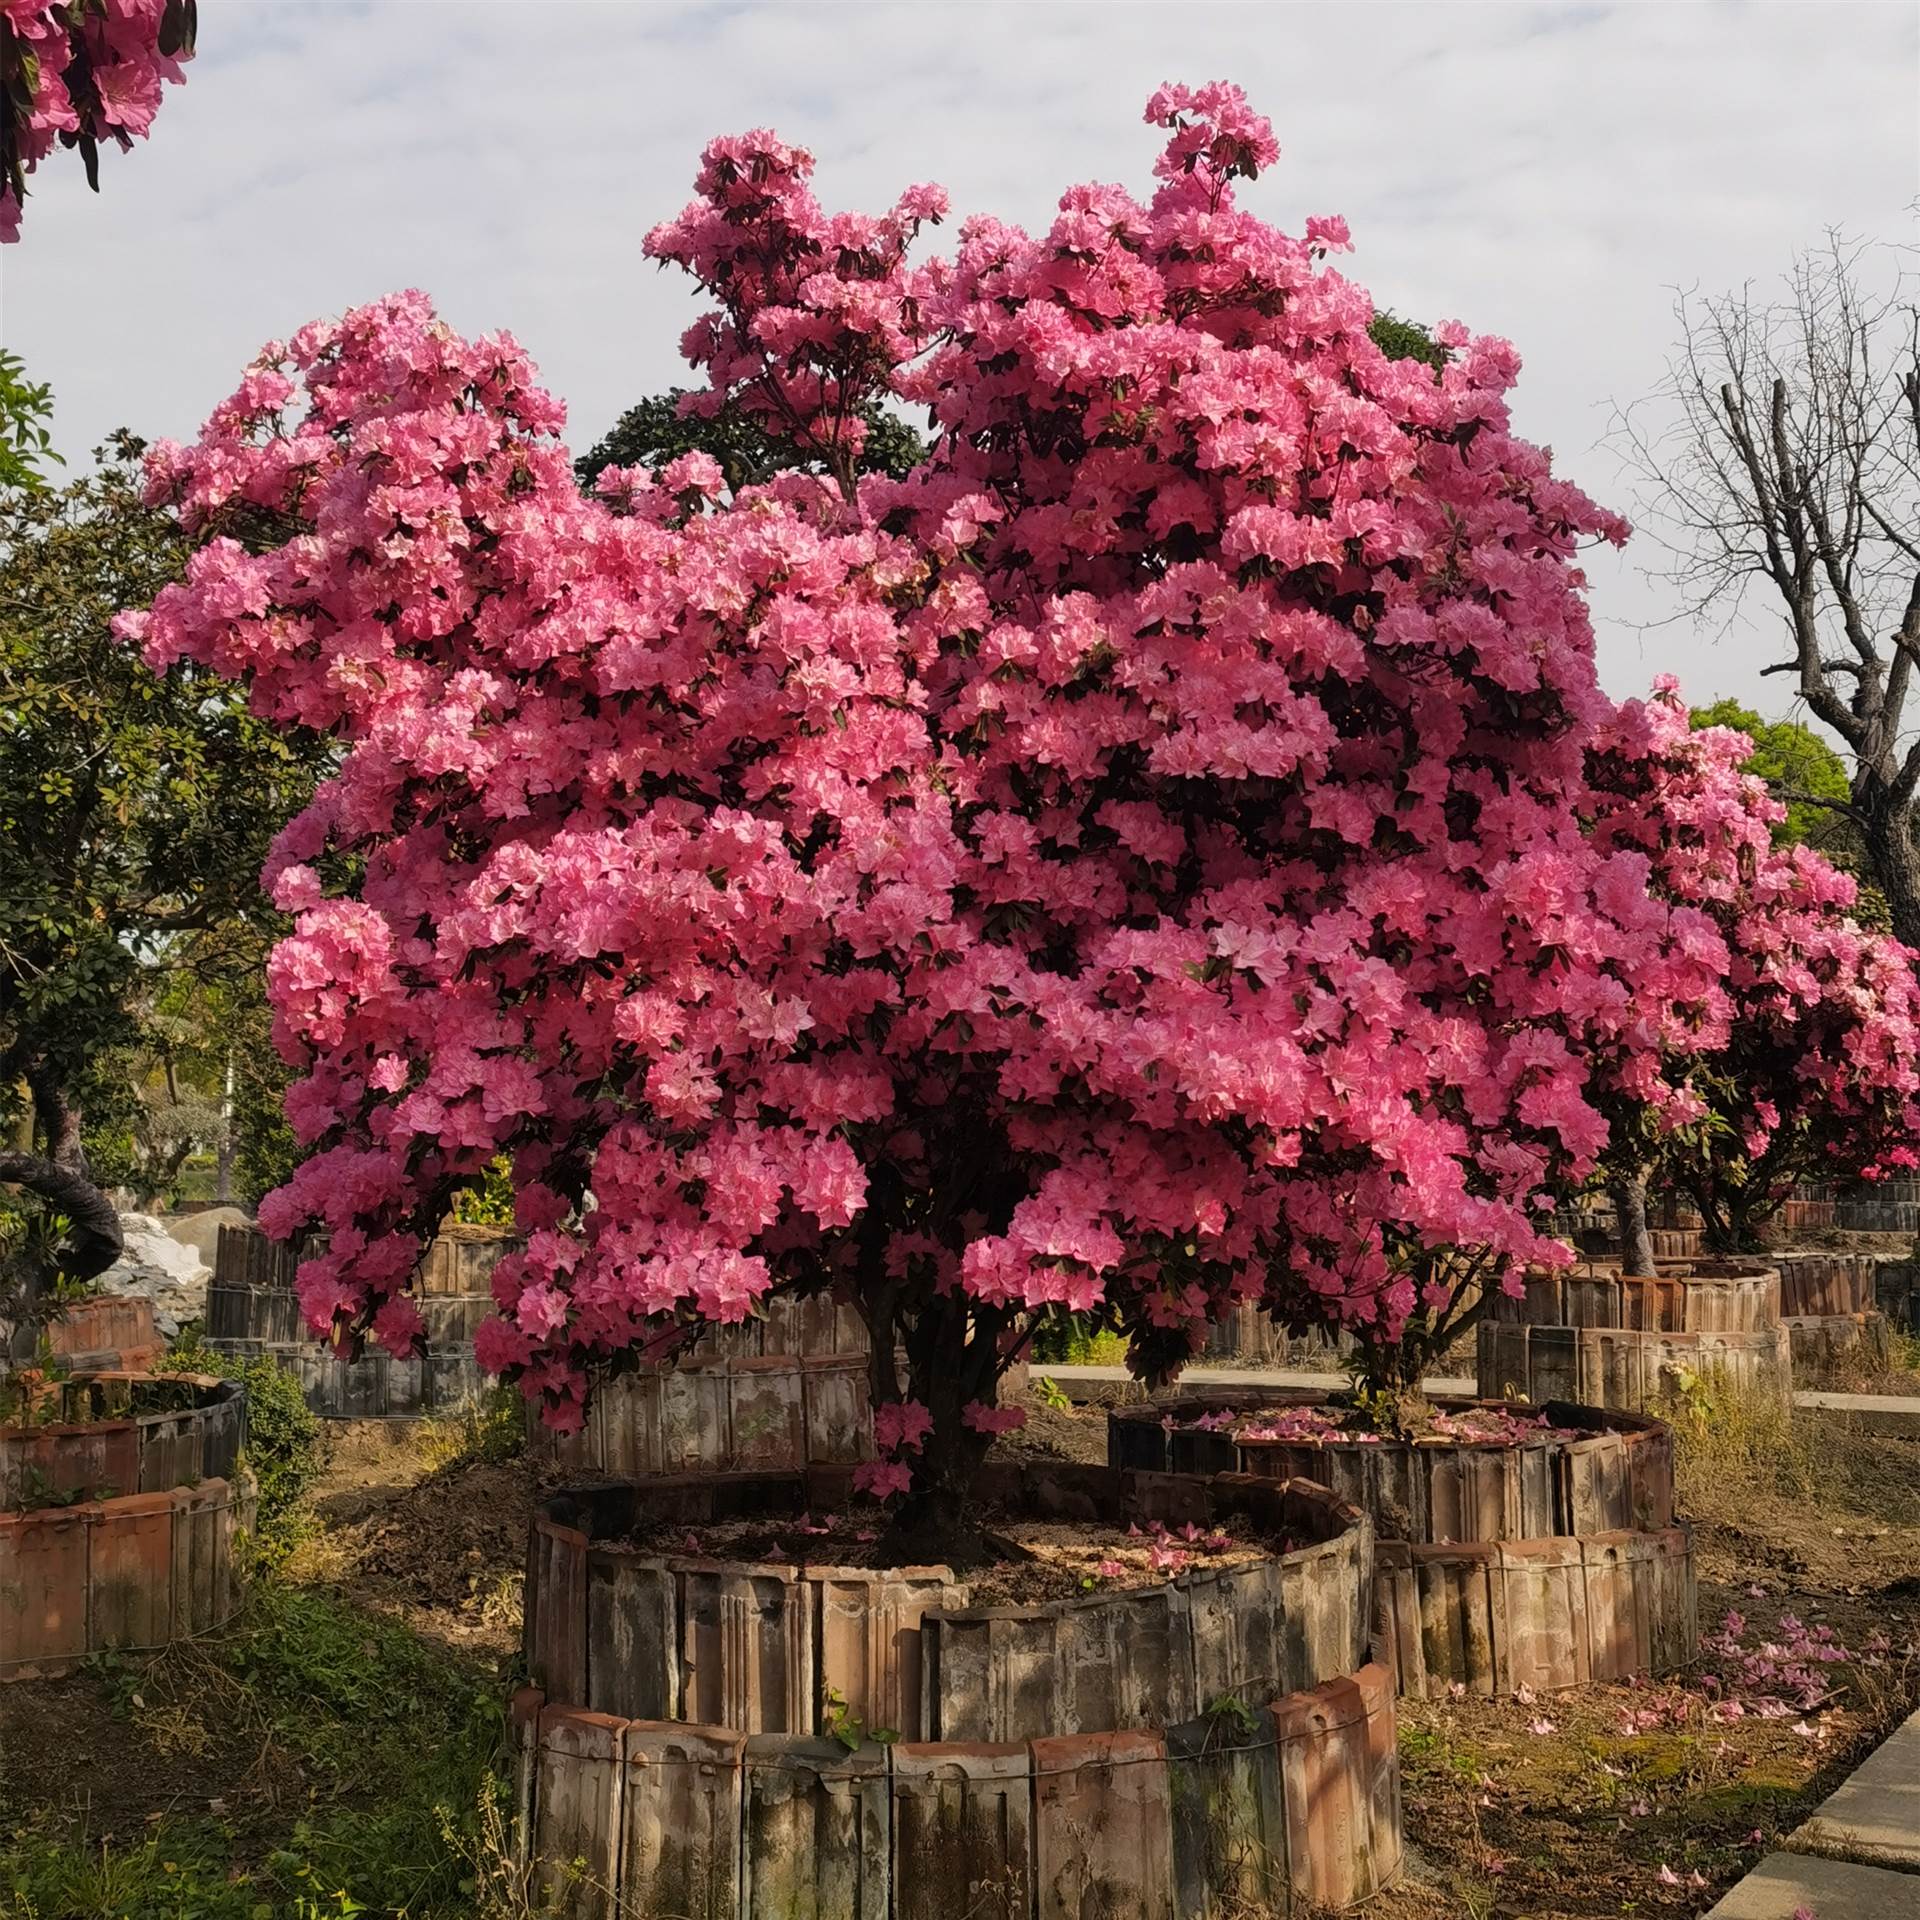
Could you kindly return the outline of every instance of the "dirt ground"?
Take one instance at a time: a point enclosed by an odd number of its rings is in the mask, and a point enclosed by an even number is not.
[[[333,1436],[327,1467],[311,1498],[320,1530],[292,1556],[287,1575],[297,1582],[330,1587],[373,1612],[398,1619],[425,1639],[469,1652],[482,1651],[509,1658],[519,1645],[521,1591],[535,1479],[526,1459],[440,1458],[433,1437],[408,1423],[343,1423]]]
[[[1715,1718],[1715,1659],[1678,1681],[1508,1701],[1402,1702],[1400,1720],[1411,1875],[1368,1911],[1384,1920],[1599,1920],[1599,1916],[1699,1913],[1830,1790],[1858,1755],[1920,1697],[1920,1442],[1862,1436],[1803,1416],[1790,1434],[1742,1434],[1686,1451],[1681,1504],[1695,1526],[1703,1627],[1716,1630],[1729,1610],[1745,1615],[1744,1645],[1784,1632],[1782,1617],[1829,1629],[1857,1657],[1881,1635],[1888,1650],[1833,1665],[1830,1700],[1811,1710]],[[368,1617],[401,1623],[428,1646],[484,1660],[506,1686],[517,1646],[525,1528],[536,1487],[523,1459],[445,1458],[445,1443],[373,1427],[339,1432],[314,1502],[319,1527],[287,1569],[294,1586],[344,1600]],[[163,1691],[130,1705],[125,1677],[84,1674],[67,1681],[0,1688],[0,1816],[46,1818],[63,1809],[97,1835],[134,1833],[171,1812],[285,1806],[298,1778],[278,1778],[258,1730],[182,1724]],[[1104,1459],[1105,1409],[1030,1396],[1028,1428],[1000,1443],[1007,1452]]]

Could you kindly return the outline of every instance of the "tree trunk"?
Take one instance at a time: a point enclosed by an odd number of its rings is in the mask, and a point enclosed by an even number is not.
[[[1894,797],[1877,777],[1863,771],[1856,781],[1855,796],[1862,815],[1862,836],[1873,872],[1870,877],[1886,896],[1894,934],[1905,944],[1920,947],[1920,853],[1914,842],[1911,803]]]
[[[1618,1176],[1609,1184],[1618,1219],[1623,1274],[1632,1277],[1653,1277],[1657,1273],[1647,1219],[1647,1175],[1644,1169]]]
[[[85,1281],[111,1267],[124,1250],[124,1236],[116,1209],[92,1179],[81,1142],[81,1115],[45,1070],[29,1070],[27,1078],[45,1145],[43,1152],[25,1151],[0,1152],[0,1184],[23,1186],[69,1220],[66,1250],[60,1261],[60,1272],[67,1278]]]
[[[69,1221],[68,1250],[60,1265],[66,1278],[89,1280],[114,1264],[125,1248],[118,1213],[85,1171],[84,1160],[79,1168],[68,1167],[42,1155],[0,1152],[0,1184],[20,1185],[35,1193]]]
[[[1748,1254],[1766,1251],[1770,1241],[1773,1222],[1792,1190],[1771,1178],[1761,1178],[1729,1195],[1726,1204],[1728,1253]]]
[[[216,1157],[216,1180],[215,1203],[221,1207],[232,1204],[232,1174],[236,1150],[233,1120],[235,1077],[233,1050],[230,1044],[226,1052],[224,1082],[220,1113],[220,1131]]]
[[[991,1439],[964,1428],[944,1430],[938,1425],[927,1436],[920,1456],[911,1458],[915,1483],[900,1501],[882,1540],[888,1562],[895,1565],[946,1565],[961,1573],[998,1556],[987,1534],[976,1481]]]
[[[918,1453],[899,1456],[913,1469],[913,1485],[900,1501],[885,1534],[886,1555],[893,1564],[946,1564],[959,1570],[994,1557],[980,1509],[976,1479],[994,1436],[977,1432],[965,1423],[968,1405],[992,1406],[997,1400],[1001,1316],[988,1311],[974,1312],[963,1297],[939,1299],[920,1308],[908,1333],[909,1396],[927,1408],[932,1424]]]

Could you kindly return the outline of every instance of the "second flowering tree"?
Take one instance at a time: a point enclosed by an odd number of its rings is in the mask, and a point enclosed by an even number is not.
[[[1594,761],[1595,835],[1608,850],[1636,848],[1646,855],[1655,896],[1709,915],[1726,953],[1720,989],[1692,1031],[1678,1035],[1667,1075],[1686,1084],[1685,1097],[1660,1113],[1619,1114],[1607,1158],[1628,1272],[1653,1272],[1645,1203],[1650,1182],[1683,1188],[1702,1211],[1708,1246],[1723,1253],[1759,1250],[1769,1220],[1802,1180],[1868,1181],[1915,1164],[1920,1132],[1920,999],[1909,949],[1853,919],[1856,882],[1809,846],[1773,844],[1785,810],[1757,776],[1741,771],[1754,749],[1747,735],[1723,726],[1693,730],[1673,680],[1662,679],[1651,701],[1626,703],[1607,730]]]
[[[691,206],[647,241],[710,295],[684,346],[721,403],[763,423],[817,467],[730,494],[702,456],[575,491],[555,406],[510,338],[461,339],[410,293],[271,345],[193,447],[159,450],[150,483],[205,540],[186,582],[128,625],[157,664],[185,654],[247,681],[259,712],[339,734],[340,772],[282,838],[267,877],[297,927],[271,963],[279,1042],[302,1074],[287,1107],[312,1156],[261,1212],[270,1232],[329,1231],[298,1284],[316,1330],[406,1348],[420,1333],[406,1280],[452,1193],[510,1153],[526,1253],[501,1263],[480,1355],[572,1426],[596,1377],[754,1311],[774,1288],[842,1287],[871,1329],[880,1494],[900,1494],[899,1551],[969,1550],[968,1477],[1000,1425],[995,1386],[1036,1309],[1101,1309],[1126,1330],[1138,1371],[1164,1374],[1238,1301],[1396,1336],[1463,1280],[1564,1257],[1546,1215],[1607,1144],[1597,1071],[1665,1101],[1663,1021],[1703,991],[1700,929],[1648,892],[1646,854],[1583,833],[1586,757],[1604,717],[1575,554],[1583,538],[1624,534],[1510,429],[1511,348],[1444,327],[1444,367],[1382,353],[1367,292],[1327,263],[1347,242],[1337,219],[1283,234],[1236,200],[1278,150],[1235,88],[1162,89],[1147,111],[1164,138],[1153,195],[1074,187],[1042,234],[973,218],[949,258],[912,254],[945,196],[919,187],[878,218],[822,210],[805,153],[761,132],[709,146]],[[905,478],[857,472],[874,400],[923,409],[930,451]]]

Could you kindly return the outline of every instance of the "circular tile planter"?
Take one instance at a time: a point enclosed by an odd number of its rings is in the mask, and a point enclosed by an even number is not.
[[[1871,1313],[1877,1308],[1878,1257],[1870,1254],[1834,1253],[1807,1250],[1770,1253],[1765,1258],[1780,1274],[1780,1311],[1787,1318],[1847,1316]]]
[[[1196,1391],[1159,1405],[1117,1409],[1109,1414],[1109,1458],[1118,1466],[1207,1474],[1234,1471],[1274,1478],[1304,1476],[1324,1483],[1370,1515],[1377,1530],[1375,1600],[1385,1652],[1401,1692],[1419,1696],[1461,1688],[1487,1697],[1620,1680],[1684,1665],[1698,1648],[1697,1604],[1690,1537],[1673,1522],[1672,1438],[1666,1424],[1645,1416],[1554,1402],[1538,1409],[1554,1428],[1512,1445],[1429,1436],[1409,1441],[1341,1435],[1289,1440],[1241,1439],[1221,1419],[1325,1404],[1314,1391],[1226,1389]],[[1456,1415],[1481,1403],[1442,1399],[1434,1405]]]
[[[245,1396],[239,1383],[195,1375],[154,1376],[103,1372],[53,1384],[40,1395],[35,1425],[0,1427],[0,1679],[43,1677],[66,1671],[93,1652],[164,1645],[223,1624],[237,1605],[234,1537],[251,1529],[255,1498],[238,1456],[245,1437]]]
[[[1372,1532],[1363,1514],[1322,1488],[1234,1475],[1194,1478],[1040,1463],[987,1469],[985,1494],[1048,1518],[1256,1524],[1290,1542],[1270,1559],[1040,1606],[969,1609],[965,1582],[941,1566],[888,1570],[728,1563],[625,1545],[638,1520],[674,1526],[837,1506],[851,1486],[847,1471],[677,1477],[561,1495],[534,1521],[527,1594],[527,1658],[534,1685],[516,1699],[522,1844],[557,1885],[568,1861],[585,1863],[570,1912],[690,1915],[1005,1916],[1139,1916],[1352,1905],[1387,1884],[1400,1868],[1399,1796],[1390,1675],[1366,1656]]]
[[[155,1324],[153,1302],[143,1297],[102,1294],[73,1302],[43,1330],[49,1351],[70,1370],[123,1369],[140,1372],[149,1366],[163,1345]],[[30,1335],[19,1341],[15,1357],[21,1364],[32,1364],[35,1344]]]
[[[780,1295],[766,1302],[764,1314],[733,1325],[709,1327],[689,1354],[668,1365],[643,1366],[596,1384],[580,1432],[559,1436],[530,1416],[529,1443],[535,1455],[567,1470],[630,1477],[658,1473],[797,1471],[810,1467],[849,1465],[873,1457],[868,1333],[854,1306],[824,1293],[808,1296]],[[1003,1396],[1022,1390],[1027,1370],[1023,1363],[1003,1377]]]
[[[1301,1335],[1291,1334],[1255,1303],[1241,1303],[1209,1325],[1207,1344],[1197,1359],[1201,1363],[1243,1364],[1249,1366],[1302,1366],[1335,1364],[1352,1346],[1350,1335],[1328,1336],[1318,1332]]]
[[[1488,1299],[1485,1321],[1497,1324],[1613,1329],[1668,1333],[1716,1333],[1766,1331],[1776,1325],[1782,1312],[1781,1275],[1771,1263],[1702,1258],[1664,1270],[1656,1277],[1626,1277],[1612,1266],[1594,1265],[1558,1272],[1529,1272],[1520,1297],[1497,1292]]]
[[[826,1294],[802,1298],[782,1295],[768,1302],[764,1316],[708,1329],[691,1353],[672,1365],[644,1367],[596,1384],[581,1431],[559,1436],[533,1418],[528,1429],[534,1453],[568,1470],[629,1477],[658,1473],[798,1470],[810,1466],[848,1465],[873,1457],[866,1329],[856,1310]]]
[[[482,1397],[490,1383],[472,1356],[472,1335],[494,1308],[489,1281],[495,1263],[520,1243],[497,1228],[450,1224],[430,1244],[412,1283],[427,1334],[425,1355],[399,1359],[371,1346],[354,1362],[337,1358],[304,1326],[293,1284],[299,1263],[325,1243],[319,1237],[298,1243],[272,1242],[255,1227],[221,1227],[207,1299],[206,1338],[211,1348],[243,1358],[265,1355],[298,1379],[310,1408],[327,1418],[412,1418],[458,1411]]]
[[[1888,1322],[1877,1312],[1789,1317],[1784,1323],[1789,1339],[1795,1380],[1817,1383],[1841,1367],[1865,1367],[1877,1371],[1891,1365]]]
[[[1530,1278],[1523,1296],[1494,1298],[1478,1328],[1477,1383],[1481,1395],[1543,1404],[1549,1400],[1642,1411],[1659,1405],[1684,1373],[1716,1377],[1740,1392],[1785,1399],[1791,1394],[1791,1357],[1787,1332],[1778,1322],[1779,1276],[1769,1261],[1705,1257],[1648,1279],[1629,1279],[1608,1268]]]
[[[1859,1188],[1834,1196],[1834,1224],[1843,1229],[1909,1234],[1920,1229],[1920,1179],[1902,1178]]]

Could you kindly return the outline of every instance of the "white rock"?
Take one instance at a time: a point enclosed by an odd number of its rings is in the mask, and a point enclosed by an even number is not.
[[[224,1226],[243,1226],[249,1224],[249,1216],[238,1206],[219,1206],[180,1216],[167,1223],[167,1230],[173,1239],[193,1252],[203,1264],[212,1265],[217,1251],[219,1230]]]
[[[211,1271],[195,1251],[175,1240],[160,1220],[142,1213],[120,1214],[124,1243],[123,1255],[94,1282],[103,1290],[115,1294],[148,1297],[153,1303],[156,1326],[164,1338],[172,1338],[185,1322],[203,1317]]]

